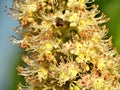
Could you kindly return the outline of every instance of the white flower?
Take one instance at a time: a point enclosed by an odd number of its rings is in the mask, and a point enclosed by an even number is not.
[[[69,20],[70,22],[70,26],[74,27],[77,26],[77,25],[79,21],[79,17],[77,13],[73,13],[69,18],[68,22]]]
[[[73,5],[74,0],[68,0],[67,6],[69,7]]]

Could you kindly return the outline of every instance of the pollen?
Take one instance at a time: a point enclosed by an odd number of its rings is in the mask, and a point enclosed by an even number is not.
[[[51,43],[46,43],[46,49],[48,50],[52,50],[53,46],[52,47]]]

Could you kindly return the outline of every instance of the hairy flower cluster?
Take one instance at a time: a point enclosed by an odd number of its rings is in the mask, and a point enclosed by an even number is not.
[[[12,42],[21,45],[19,46],[27,52],[22,58],[26,65],[24,66],[19,66],[18,69],[20,75],[23,75],[26,81],[26,86],[19,85],[18,90],[118,90],[120,89],[118,69],[120,65],[119,66],[120,57],[117,52],[112,45],[111,38],[107,37],[106,35],[108,31],[107,27],[102,23],[108,22],[108,17],[107,19],[103,13],[100,17],[96,16],[99,14],[98,7],[97,5],[91,5],[89,8],[86,4],[92,3],[94,0],[14,0],[13,8],[10,13],[14,17],[19,21],[20,25],[19,27],[14,28],[17,34],[20,34],[22,38],[21,40],[15,39],[13,36],[11,39]]]

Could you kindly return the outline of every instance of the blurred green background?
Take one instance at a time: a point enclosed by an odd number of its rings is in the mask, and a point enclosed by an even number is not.
[[[17,64],[21,62],[22,50],[20,49],[15,45],[11,45],[9,42],[9,37],[16,34],[14,32],[12,29],[14,27],[20,24],[16,21],[16,20],[6,14],[8,13],[3,11],[6,9],[5,7],[7,4],[9,8],[10,7],[12,6],[12,0],[0,0],[0,90],[15,90],[17,89],[17,85],[18,83],[21,79],[21,77],[17,75],[16,67],[19,65]],[[118,49],[119,53],[120,53],[120,21],[120,0],[96,0],[96,2],[95,3],[99,5],[99,11],[100,9],[102,13],[103,11],[107,16],[111,18],[109,22],[106,23],[107,27],[111,30],[109,30],[109,35],[113,36],[113,43],[114,47]]]
[[[117,48],[119,53],[120,53],[120,0],[96,0],[96,3],[99,4],[99,10],[100,8],[101,12],[103,12],[108,16],[106,17],[110,17],[110,22],[109,20],[106,24],[109,29],[109,34],[113,37],[113,41],[112,39],[114,47]]]

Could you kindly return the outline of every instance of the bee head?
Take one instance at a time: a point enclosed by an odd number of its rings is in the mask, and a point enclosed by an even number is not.
[[[61,27],[64,25],[64,22],[62,18],[58,17],[55,19],[56,26]]]

